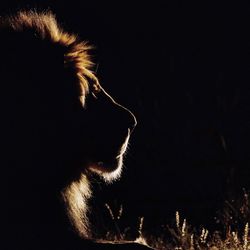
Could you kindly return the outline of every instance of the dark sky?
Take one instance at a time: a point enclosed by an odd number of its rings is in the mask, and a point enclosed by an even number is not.
[[[249,30],[250,3],[212,1],[88,1],[29,1],[16,3],[9,1],[7,5],[2,4],[1,11],[3,13],[17,7],[27,7],[50,8],[57,16],[64,27],[76,33],[96,46],[95,61],[98,65],[97,75],[103,85],[116,99],[134,112],[138,120],[138,125],[132,138],[126,160],[123,178],[118,182],[108,186],[94,183],[97,210],[104,210],[103,203],[107,202],[112,206],[123,204],[124,214],[133,218],[144,216],[146,221],[160,225],[174,218],[175,211],[179,210],[190,221],[199,225],[213,223],[214,213],[221,208],[223,201],[236,193],[240,196],[242,187],[248,188],[250,158],[249,154],[250,130],[249,44]]]

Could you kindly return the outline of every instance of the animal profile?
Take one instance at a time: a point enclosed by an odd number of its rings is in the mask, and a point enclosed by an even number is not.
[[[86,42],[81,41],[77,35],[69,33],[62,29],[56,20],[55,15],[48,11],[42,12],[27,10],[0,18],[0,47],[1,51],[0,72],[1,104],[1,166],[3,210],[4,218],[1,225],[5,228],[3,237],[6,247],[1,249],[28,249],[78,249],[75,242],[79,242],[79,249],[100,249],[96,246],[88,245],[86,239],[91,239],[87,216],[88,206],[88,199],[91,195],[89,180],[94,173],[101,176],[105,181],[110,182],[120,177],[122,171],[123,159],[129,140],[130,135],[136,124],[136,120],[131,111],[119,104],[103,89],[92,69],[94,65],[90,56],[92,47]],[[116,247],[108,246],[104,249],[121,249]]]

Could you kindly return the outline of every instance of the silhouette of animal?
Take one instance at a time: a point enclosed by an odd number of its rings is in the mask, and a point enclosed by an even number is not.
[[[96,244],[92,238],[87,219],[88,199],[91,195],[89,180],[94,173],[100,175],[105,181],[110,182],[121,177],[123,158],[127,147],[130,135],[136,124],[136,120],[131,111],[116,102],[102,87],[93,71],[93,63],[90,56],[91,47],[87,42],[81,41],[77,35],[65,31],[58,23],[54,14],[48,11],[40,12],[33,10],[23,10],[11,15],[0,17],[0,64],[1,122],[0,126],[1,146],[1,164],[2,216],[1,223],[3,231],[1,239],[1,249],[75,249],[145,249],[137,244]]]

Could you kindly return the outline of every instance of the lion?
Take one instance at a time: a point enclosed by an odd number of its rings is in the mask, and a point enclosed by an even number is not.
[[[65,31],[58,23],[55,15],[51,11],[21,10],[11,15],[0,17],[0,44],[1,54],[0,68],[1,96],[1,148],[2,218],[1,223],[4,230],[1,239],[2,249],[107,249],[146,249],[147,247],[135,243],[127,244],[99,244],[92,238],[87,216],[88,212],[88,200],[91,196],[91,189],[90,180],[93,175],[98,175],[107,182],[115,181],[121,177],[124,156],[128,145],[131,134],[137,123],[135,116],[130,110],[116,102],[114,98],[109,95],[101,85],[93,69],[94,65],[91,55],[92,46],[87,42],[80,39],[78,35]]]

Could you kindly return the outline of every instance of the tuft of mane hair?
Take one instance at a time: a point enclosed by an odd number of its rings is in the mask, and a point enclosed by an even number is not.
[[[94,64],[91,59],[89,52],[93,47],[86,41],[81,41],[76,34],[69,33],[63,30],[58,23],[55,15],[51,11],[47,11],[39,12],[35,10],[22,10],[13,15],[5,17],[0,17],[0,28],[17,33],[32,33],[38,40],[46,41],[59,47],[63,48],[63,60],[64,68],[74,73],[77,78],[79,85],[81,93],[80,100],[84,106],[85,96],[89,90],[89,82],[93,83],[93,88],[99,88],[99,83],[97,78],[92,70]]]

